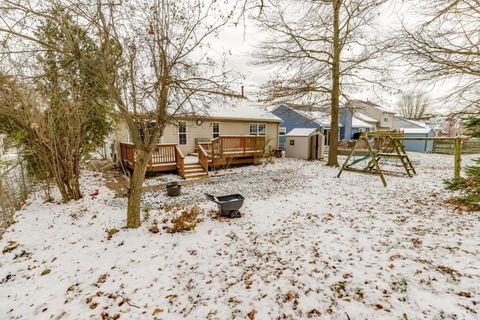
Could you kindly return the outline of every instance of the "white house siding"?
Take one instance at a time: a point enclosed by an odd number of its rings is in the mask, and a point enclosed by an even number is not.
[[[194,120],[186,120],[187,130],[187,145],[178,145],[184,155],[194,152],[195,148],[195,138],[208,139],[213,139],[213,134],[212,123],[216,122],[219,123],[220,135],[249,135],[249,123],[261,123],[266,124],[266,138],[268,145],[267,150],[270,151],[278,148],[279,122],[264,122],[252,120],[253,121],[236,121],[214,120],[205,121],[199,126]],[[175,124],[171,124],[166,127],[163,135],[160,140],[160,143],[179,143],[178,126]],[[125,123],[121,123],[118,129],[114,135],[110,140],[115,140],[118,144],[121,142],[129,142],[129,135],[127,127]]]

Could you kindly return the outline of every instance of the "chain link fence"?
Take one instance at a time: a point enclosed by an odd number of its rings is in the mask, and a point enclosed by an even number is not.
[[[9,222],[16,210],[20,209],[27,197],[31,189],[32,183],[27,173],[25,160],[19,160],[0,173],[0,235],[2,235],[9,223]]]

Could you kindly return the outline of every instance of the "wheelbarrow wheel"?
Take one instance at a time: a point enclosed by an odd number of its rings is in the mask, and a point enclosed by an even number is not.
[[[230,212],[230,217],[233,218],[239,218],[241,217],[241,213],[237,210],[234,210]]]

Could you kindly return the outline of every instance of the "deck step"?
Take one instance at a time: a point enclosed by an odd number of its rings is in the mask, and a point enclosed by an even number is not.
[[[201,168],[203,167],[199,164],[185,164],[184,167],[185,169],[190,168]]]
[[[193,179],[198,178],[208,177],[208,175],[204,170],[203,172],[193,173],[185,173],[185,180]]]
[[[197,168],[185,168],[185,174],[196,173],[203,172],[204,174],[205,170],[201,167]]]
[[[184,165],[184,179],[186,180],[199,179],[203,178],[208,177],[208,174],[204,169],[199,163],[190,163]]]

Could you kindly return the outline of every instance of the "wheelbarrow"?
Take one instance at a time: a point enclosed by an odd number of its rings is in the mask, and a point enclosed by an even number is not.
[[[217,197],[209,194],[205,194],[207,199],[218,204],[220,211],[222,216],[226,216],[232,218],[236,218],[241,217],[239,210],[242,206],[245,199],[242,195],[238,194],[229,195]]]

